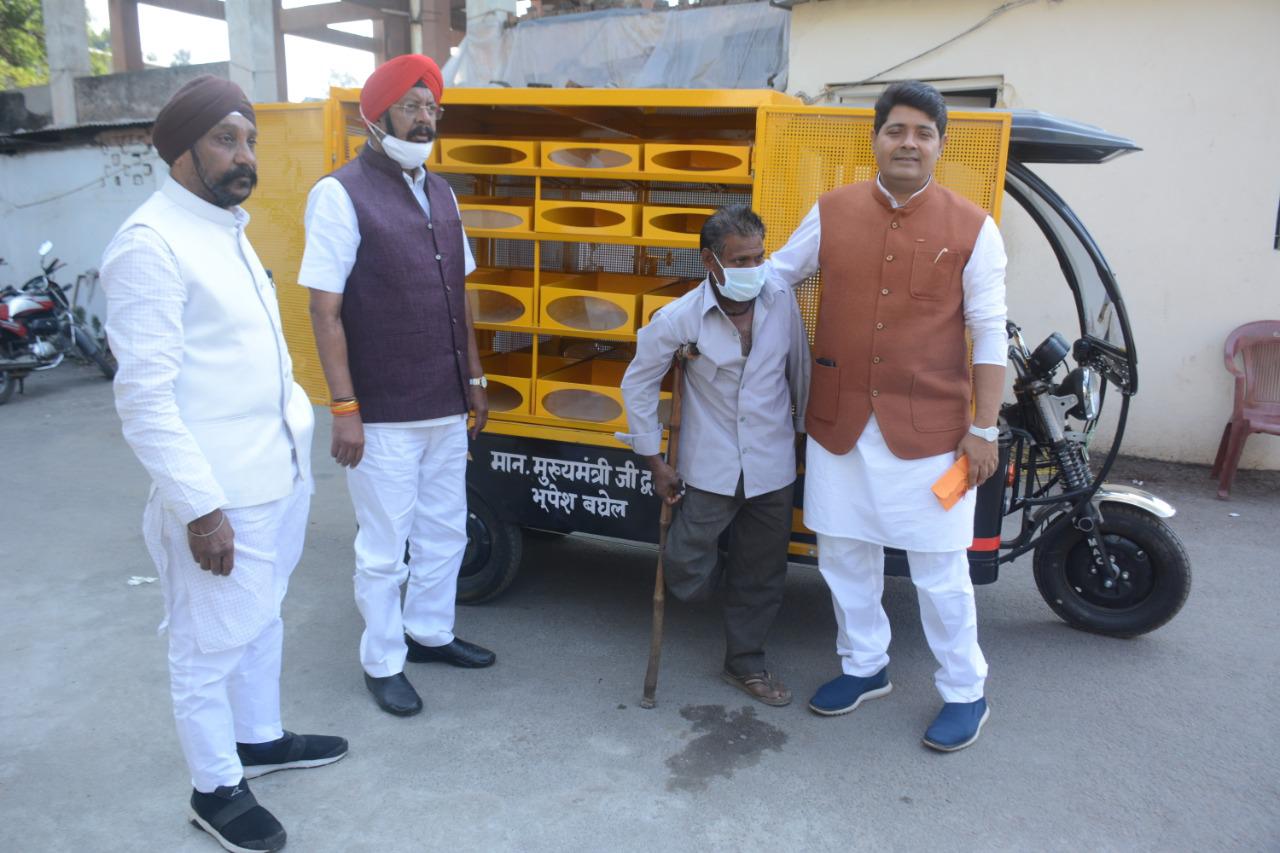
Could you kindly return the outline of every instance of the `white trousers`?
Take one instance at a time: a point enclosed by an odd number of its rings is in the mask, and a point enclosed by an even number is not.
[[[283,628],[279,610],[290,578],[302,552],[310,503],[311,484],[298,479],[291,495],[264,505],[224,510],[235,533],[235,562],[231,575],[217,578],[200,569],[191,556],[183,523],[153,500],[148,506],[148,543],[164,578],[169,638],[168,655],[172,701],[178,736],[196,789],[207,794],[220,786],[237,784],[243,775],[235,743],[262,743],[282,737],[279,688]],[[208,609],[219,591],[207,584],[212,577],[232,591],[236,577],[266,579],[249,585],[269,595],[271,612],[258,632],[242,644],[210,651],[207,623],[197,616]],[[235,594],[243,595],[242,583]]]
[[[385,677],[402,672],[407,652],[404,634],[429,647],[452,643],[457,579],[466,546],[466,488],[467,442],[466,421],[460,418],[444,424],[408,427],[365,425],[365,452],[358,466],[348,470],[348,484],[359,528],[355,540],[355,599],[366,624],[360,646],[360,659],[365,672],[374,677]],[[407,538],[411,557],[408,566],[402,561]],[[402,607],[400,588],[408,580]]]
[[[907,552],[911,576],[917,591],[923,628],[928,644],[940,667],[935,674],[935,685],[945,702],[972,702],[982,698],[988,667],[978,643],[976,608],[966,551],[942,552]],[[882,603],[884,583],[884,547],[864,541],[818,534],[819,568],[831,591],[837,624],[837,652],[842,658],[843,673],[864,678],[874,674],[889,663],[890,625]]]

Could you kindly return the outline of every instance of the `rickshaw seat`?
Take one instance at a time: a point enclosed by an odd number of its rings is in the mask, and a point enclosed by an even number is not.
[[[1261,433],[1280,435],[1280,321],[1257,321],[1240,326],[1230,333],[1224,347],[1225,368],[1234,376],[1235,385],[1233,411],[1230,419],[1224,429],[1210,477],[1219,479],[1218,497],[1227,500],[1245,442],[1250,434]]]

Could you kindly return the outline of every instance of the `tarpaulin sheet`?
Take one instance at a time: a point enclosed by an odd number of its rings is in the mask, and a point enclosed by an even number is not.
[[[762,2],[731,5],[653,12],[636,9],[620,9],[526,20],[513,27],[504,27],[505,16],[495,12],[470,20],[466,37],[443,70],[447,86],[533,85],[632,88],[786,88],[790,13]]]

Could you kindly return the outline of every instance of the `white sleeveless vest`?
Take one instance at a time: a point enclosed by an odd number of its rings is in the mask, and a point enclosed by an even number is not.
[[[137,226],[149,227],[164,240],[177,260],[187,296],[183,319],[184,351],[174,393],[181,419],[199,445],[231,507],[253,506],[282,498],[291,493],[296,472],[308,481],[314,414],[304,391],[293,380],[291,359],[284,339],[274,286],[242,230],[248,219],[202,201],[169,178],[121,227],[118,233]]]

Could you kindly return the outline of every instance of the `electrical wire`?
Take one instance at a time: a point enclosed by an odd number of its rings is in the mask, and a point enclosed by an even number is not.
[[[23,210],[61,199],[90,188],[97,186],[105,186],[105,180],[125,173],[133,164],[129,166],[122,166],[108,172],[82,185],[45,198],[19,204],[10,204],[12,210]]]
[[[877,78],[933,53],[969,35],[985,26],[1004,14],[1017,8],[1034,3],[1040,0],[1009,0],[992,10],[983,18],[965,30],[909,58],[903,60],[863,79],[852,83],[843,83],[825,86],[818,95],[807,101],[812,103],[822,99],[835,89],[865,85],[876,82]]]

